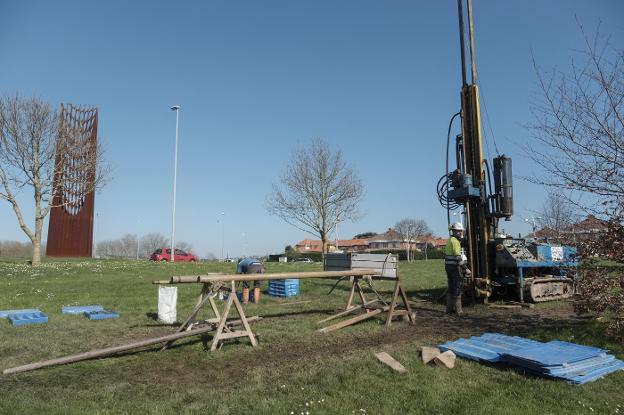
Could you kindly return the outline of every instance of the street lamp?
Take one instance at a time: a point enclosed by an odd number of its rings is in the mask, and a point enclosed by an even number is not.
[[[171,111],[175,111],[176,115],[176,132],[175,139],[174,162],[173,191],[172,225],[171,238],[171,251],[170,260],[172,263],[175,262],[175,222],[176,200],[176,192],[177,170],[178,139],[179,125],[179,115],[180,105],[175,105],[171,107]]]
[[[221,212],[221,255],[221,259],[223,263],[224,259],[224,218],[225,212]]]
[[[138,230],[137,237],[136,258],[137,262],[139,260],[140,242],[140,221],[141,220],[137,221],[138,227],[137,225]]]
[[[524,219],[525,222],[531,224],[532,226],[533,239],[534,238],[537,236],[535,234],[537,229],[536,218],[537,220],[541,220],[544,218],[537,216],[538,217],[532,216],[533,217]]]

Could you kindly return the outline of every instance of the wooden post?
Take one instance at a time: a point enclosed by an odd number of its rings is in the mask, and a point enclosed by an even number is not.
[[[172,334],[156,338],[152,338],[137,342],[108,348],[95,350],[79,354],[29,364],[4,370],[2,374],[9,374],[29,371],[41,368],[59,365],[107,356],[117,353],[147,346],[159,343],[170,341],[201,334],[207,333],[214,330],[213,327],[207,327],[185,332]]]

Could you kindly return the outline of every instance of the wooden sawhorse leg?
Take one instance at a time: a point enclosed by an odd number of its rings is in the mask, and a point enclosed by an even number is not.
[[[391,324],[392,318],[396,316],[407,315],[409,320],[410,324],[415,324],[415,320],[410,306],[406,295],[403,289],[400,284],[399,277],[397,276],[391,302],[390,307],[387,314],[385,326],[390,326]],[[397,302],[399,294],[401,297],[405,310],[396,310]]]
[[[252,331],[243,309],[236,295],[234,283],[232,281],[232,288],[227,300],[218,326],[211,345],[211,352],[217,349],[221,341],[232,338],[245,337],[249,337],[252,346],[257,346],[257,341]],[[234,306],[244,327],[244,330],[234,330],[227,332],[225,332],[227,321],[232,305]]]

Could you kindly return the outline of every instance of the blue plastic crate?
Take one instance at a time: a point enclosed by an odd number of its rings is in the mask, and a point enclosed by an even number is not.
[[[85,317],[86,317],[90,320],[99,320],[117,318],[119,317],[119,314],[115,312],[108,310],[99,310],[95,311],[87,311],[83,313]]]
[[[269,280],[268,292],[269,296],[280,297],[290,297],[295,296],[299,294],[299,279],[285,279],[283,280]]]
[[[61,310],[62,315],[63,314],[73,314],[75,315],[80,314],[84,314],[85,312],[96,311],[101,311],[105,309],[100,305],[88,305],[86,306],[63,306]]]
[[[35,312],[17,313],[10,314],[8,318],[10,322],[13,326],[17,326],[33,324],[40,324],[47,323],[48,319],[47,315],[40,311]]]

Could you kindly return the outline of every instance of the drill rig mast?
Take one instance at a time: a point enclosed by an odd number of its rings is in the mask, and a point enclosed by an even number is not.
[[[510,157],[499,155],[492,160],[493,170],[483,157],[480,103],[474,52],[474,37],[472,19],[472,0],[466,0],[468,26],[470,69],[470,83],[467,78],[466,63],[463,0],[458,0],[462,85],[460,95],[461,111],[452,117],[447,140],[447,172],[438,183],[438,194],[440,201],[447,209],[447,217],[450,225],[450,210],[461,207],[466,229],[465,245],[468,263],[472,273],[465,287],[473,301],[487,301],[495,290],[501,294],[511,290],[524,300],[525,277],[531,287],[530,292],[532,300],[539,301],[568,297],[573,292],[572,280],[561,270],[562,266],[576,267],[576,249],[567,246],[565,259],[562,253],[565,247],[535,246],[520,238],[516,239],[498,233],[499,218],[510,220],[513,213],[512,166]],[[448,150],[450,146],[450,134],[453,121],[458,114],[461,119],[461,134],[456,137],[455,149],[457,169],[449,173],[448,165]]]

